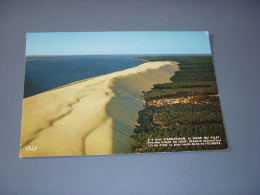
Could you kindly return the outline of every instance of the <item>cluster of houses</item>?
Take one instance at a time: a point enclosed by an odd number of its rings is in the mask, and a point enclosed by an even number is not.
[[[207,100],[205,101],[200,101],[196,100],[195,96],[187,96],[187,97],[169,98],[165,98],[161,99],[153,100],[146,102],[146,105],[151,106],[159,107],[167,105],[176,104],[207,104],[211,103],[211,102]],[[162,130],[163,129],[168,127],[167,126],[168,122],[167,121],[163,121],[161,118],[156,115],[153,115],[153,124],[161,125]],[[209,97],[218,97],[219,95],[217,94],[215,95],[209,95]],[[177,126],[181,124],[177,123],[175,125]]]
[[[167,105],[176,104],[182,103],[183,104],[200,104],[204,103],[208,104],[211,102],[207,101],[199,101],[194,99],[194,96],[189,96],[187,97],[170,98],[166,98],[154,100],[148,101],[146,104],[149,106],[153,106],[158,107]]]

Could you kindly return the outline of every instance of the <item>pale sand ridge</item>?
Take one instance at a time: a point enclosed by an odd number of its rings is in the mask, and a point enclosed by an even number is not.
[[[113,121],[106,113],[105,107],[114,95],[111,87],[113,84],[114,79],[127,76],[132,74],[136,74],[151,69],[157,69],[160,67],[171,64],[178,67],[177,62],[161,61],[157,62],[147,62],[136,67],[81,81],[30,97],[23,100],[23,109],[22,124],[21,143],[20,156],[24,157],[35,156],[57,156],[76,155],[99,154],[111,154],[113,150],[113,141],[112,137],[113,133],[112,125]],[[26,146],[37,146],[37,151],[26,151]]]

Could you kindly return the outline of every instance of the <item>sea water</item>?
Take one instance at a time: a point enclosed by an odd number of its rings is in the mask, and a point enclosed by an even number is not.
[[[24,98],[32,96],[64,85],[81,80],[90,78],[111,73],[117,71],[124,70],[128,68],[134,67],[144,63],[144,60],[137,60],[132,58],[139,56],[133,55],[87,55],[83,56],[49,56],[27,57],[26,64],[25,73],[24,94]]]

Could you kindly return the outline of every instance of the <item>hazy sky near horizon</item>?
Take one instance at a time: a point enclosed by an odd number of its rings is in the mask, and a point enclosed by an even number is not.
[[[39,33],[27,33],[26,44],[26,56],[41,55],[83,55],[128,54],[211,54],[211,51],[208,32],[204,31],[115,31],[113,32],[61,32]]]

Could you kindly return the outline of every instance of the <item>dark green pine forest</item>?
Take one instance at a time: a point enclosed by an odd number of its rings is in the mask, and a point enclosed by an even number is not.
[[[131,136],[131,141],[130,151],[135,153],[156,152],[192,151],[199,150],[211,150],[226,149],[228,148],[223,121],[218,92],[213,64],[211,56],[147,56],[139,58],[151,61],[178,61],[180,69],[170,78],[171,82],[162,84],[155,84],[151,90],[142,93],[145,103],[143,109],[139,111],[137,119],[137,124]],[[206,136],[220,136],[221,140],[221,145],[215,145],[181,146],[175,147],[171,146],[163,147],[148,147],[148,143],[147,140],[163,138],[192,137],[203,137]],[[173,101],[180,101],[177,103],[173,103]]]

